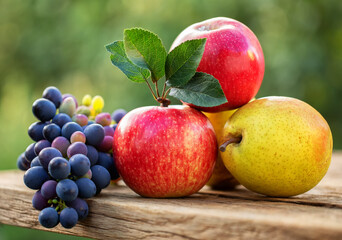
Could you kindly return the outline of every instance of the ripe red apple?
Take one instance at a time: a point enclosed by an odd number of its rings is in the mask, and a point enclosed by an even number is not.
[[[141,196],[150,197],[179,197],[191,195],[201,189],[206,183],[212,174],[217,154],[217,145],[214,130],[209,120],[200,112],[194,109],[184,105],[185,106],[171,106],[167,107],[151,106],[138,108],[130,112],[119,122],[114,135],[113,151],[118,171],[126,185]]]
[[[200,107],[189,104],[187,104],[202,111],[211,112],[215,112],[237,108],[249,102],[257,93],[263,80],[264,72],[264,58],[262,49],[257,38],[249,28],[240,22],[233,19],[223,17],[219,17],[193,24],[182,31],[172,44],[170,51],[183,42],[192,39],[207,38],[204,53],[199,65],[196,71],[204,72],[212,75],[219,80],[220,84],[227,99],[229,102],[215,107]]]

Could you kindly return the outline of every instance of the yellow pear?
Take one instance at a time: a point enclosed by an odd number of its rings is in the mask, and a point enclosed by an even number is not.
[[[235,187],[235,186],[239,184],[236,180],[227,169],[224,165],[221,158],[220,154],[218,154],[218,155],[213,173],[211,177],[207,183],[207,185],[213,188],[214,189],[224,190],[225,189],[231,189]],[[214,128],[216,135],[216,137],[218,142],[221,140],[222,136],[223,128],[225,124],[230,117],[237,110],[231,110],[227,111],[223,111],[214,113],[203,112],[208,118],[212,124]]]
[[[245,187],[255,192],[269,196],[286,197],[301,194],[313,188],[325,175],[330,164],[333,144],[331,131],[325,119],[311,106],[297,99],[286,97],[267,97],[258,99],[243,106],[235,112],[224,126],[223,137],[220,143],[221,156],[225,165],[236,179]]]

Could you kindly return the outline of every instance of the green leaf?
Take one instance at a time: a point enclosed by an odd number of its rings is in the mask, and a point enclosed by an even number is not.
[[[124,44],[127,56],[133,63],[142,68],[145,68],[150,70],[152,74],[152,81],[155,82],[157,81],[165,75],[165,63],[167,54],[165,49],[161,41],[157,35],[149,31],[139,28],[133,28],[131,29],[126,29],[124,32]]]
[[[191,40],[184,42],[171,51],[168,55],[166,60],[165,67],[166,77],[168,86],[177,87],[186,84],[195,74],[203,54],[206,41],[206,39],[194,39],[196,40]]]
[[[143,82],[150,77],[150,71],[146,69],[142,68],[139,67],[130,61],[127,56],[125,52],[123,41],[117,41],[107,45],[106,48],[111,54],[110,59],[111,57],[112,64],[116,66],[131,80],[135,82]]]
[[[170,91],[170,95],[179,99],[185,102],[193,104],[197,106],[208,107],[212,107],[220,105],[227,102],[226,98],[223,92],[218,80],[211,75],[201,72],[196,72],[192,79],[184,85],[177,87],[172,87]]]

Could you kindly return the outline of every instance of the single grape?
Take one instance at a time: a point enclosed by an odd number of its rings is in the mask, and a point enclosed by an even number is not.
[[[86,141],[86,137],[84,133],[80,131],[77,131],[75,132],[71,135],[70,140],[71,143],[80,142],[85,143]]]
[[[78,124],[74,122],[69,122],[65,124],[62,128],[62,136],[68,139],[69,141],[71,136],[74,132],[79,131],[83,132],[83,131],[82,127]]]
[[[44,198],[43,194],[42,196],[40,189],[39,191],[37,191],[34,195],[32,199],[32,205],[35,209],[40,210],[41,210],[49,206],[48,199]]]
[[[86,156],[82,154],[75,154],[77,155],[73,155],[69,160],[71,168],[71,173],[76,176],[82,176],[86,174],[89,171],[90,167],[90,162],[87,156]]]
[[[54,104],[49,100],[43,98],[39,98],[41,99],[38,99],[33,103],[32,110],[33,113],[36,118],[43,122],[49,121],[55,116],[56,112],[56,108]]]
[[[57,183],[56,190],[57,196],[63,200],[66,201],[71,201],[75,200],[78,195],[78,188],[75,182],[69,179],[63,179]]]
[[[81,126],[86,126],[88,123],[88,117],[86,115],[82,114],[77,114],[73,116],[72,119],[73,121],[77,123]]]
[[[57,124],[51,123],[43,128],[43,135],[45,138],[46,139],[51,142],[56,138],[61,135],[61,129]]]
[[[47,228],[51,228],[56,227],[59,221],[59,217],[57,212],[54,208],[50,207],[46,208],[45,208],[40,212],[39,217],[39,221],[41,225]]]
[[[29,168],[25,173],[23,179],[24,179],[24,183],[28,188],[33,189],[40,189],[43,183],[50,179],[49,175],[48,174],[44,168],[40,166],[34,166],[36,167]]]
[[[75,200],[68,202],[66,202],[67,206],[68,206],[75,209],[77,211],[79,220],[86,218],[88,214],[89,210],[89,209],[88,205],[86,201],[80,198],[76,198]]]
[[[112,118],[111,120],[111,115],[108,113],[102,113],[98,114],[95,118],[95,122],[103,126],[109,126],[111,124]]]
[[[61,129],[66,123],[71,122],[72,122],[72,120],[70,116],[64,113],[60,113],[56,115],[55,115],[53,119],[52,118],[52,123],[53,123],[57,124]]]
[[[91,146],[92,145],[87,145],[87,156],[90,161],[91,165],[92,166],[96,164],[98,160],[98,152],[95,147]]]
[[[37,156],[34,151],[35,143],[32,143],[26,148],[25,153],[25,158],[30,162]]]
[[[78,214],[76,210],[72,208],[66,207],[68,208],[64,208],[60,213],[60,222],[63,227],[69,229],[73,227],[77,224],[78,218]]]
[[[92,103],[91,104],[94,109],[96,113],[100,113],[102,110],[104,106],[104,101],[102,97],[97,95],[98,96],[96,96],[92,99]]]
[[[105,134],[103,127],[99,124],[90,124],[84,131],[84,132],[86,136],[86,140],[87,144],[94,146],[98,146],[103,141]]]
[[[87,178],[81,178],[75,181],[77,185],[79,190],[79,194],[78,197],[83,198],[89,198],[93,197],[96,193],[96,187],[95,183],[91,180]]]
[[[57,183],[55,180],[49,180],[45,182],[44,183],[42,186],[40,191],[42,196],[46,199],[53,199],[57,197],[56,189]]]
[[[87,154],[87,145],[86,147],[85,143],[79,142],[74,142],[76,143],[72,143],[68,148],[67,153],[68,158],[70,158],[75,155],[78,154],[88,155]]]
[[[37,142],[44,139],[43,132],[43,128],[49,123],[43,122],[36,122],[32,124],[31,124],[29,128],[28,129],[28,134],[31,138],[32,140]]]
[[[67,178],[69,176],[71,169],[70,162],[65,159],[61,157],[54,157],[50,162],[48,166],[48,171],[51,176],[55,179],[58,180]]]
[[[36,143],[34,149],[35,154],[38,155],[39,155],[40,151],[48,147],[51,147],[51,143],[47,140],[43,139],[45,140],[41,140]]]
[[[86,106],[90,106],[92,101],[92,99],[91,95],[88,94],[86,95],[82,98],[82,105]]]
[[[62,101],[62,95],[60,91],[55,87],[51,86],[47,88],[46,88],[43,93],[42,97],[49,100],[54,103],[54,104],[57,109],[60,105]]]
[[[113,137],[114,135],[114,129],[110,126],[104,126],[105,136],[109,136]]]
[[[39,159],[42,166],[47,170],[48,168],[49,163],[53,158],[58,157],[62,157],[62,156],[61,152],[57,149],[52,147],[50,147],[43,149],[39,154]]]
[[[68,97],[64,99],[61,104],[59,110],[60,113],[64,113],[71,117],[75,114],[77,108],[74,101],[72,97]]]
[[[82,114],[88,117],[90,116],[91,112],[89,107],[85,106],[79,106],[76,110],[76,114]]]
[[[63,94],[62,96],[63,102],[66,98],[71,97],[72,98],[75,104],[76,108],[78,107],[78,101],[77,100],[72,94],[66,93],[67,94]]]
[[[97,148],[99,151],[106,152],[110,152],[112,150],[113,142],[113,137],[111,136],[105,136],[103,140],[99,146],[97,146]]]
[[[31,167],[37,166],[41,166],[41,164],[38,156],[36,157],[31,161],[30,166]]]
[[[63,156],[63,157],[67,157],[67,150],[70,145],[70,142],[64,137],[60,136],[55,139],[54,140],[51,145],[51,147],[55,148],[59,150]]]
[[[17,160],[17,166],[20,170],[25,171],[29,169],[30,167],[30,162],[25,158],[25,154],[23,153],[20,155],[19,156]]]
[[[119,123],[122,118],[127,114],[127,113],[128,112],[123,109],[119,109],[115,110],[112,114],[112,119],[117,123]]]
[[[118,172],[116,168],[114,159],[112,155],[107,153],[99,152],[99,156],[97,164],[102,166],[107,169],[111,176],[111,180],[115,180],[119,178],[120,177]]]
[[[117,123],[115,124],[110,125],[113,129],[115,133],[115,129],[116,130],[118,124]]]
[[[95,184],[98,189],[103,189],[109,185],[111,178],[110,174],[107,169],[102,166],[98,165],[93,165],[95,166],[91,167],[92,175],[92,179],[91,179]]]

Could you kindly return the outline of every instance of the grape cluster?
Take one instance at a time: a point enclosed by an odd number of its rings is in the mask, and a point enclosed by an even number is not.
[[[75,97],[70,94],[63,94],[55,87],[49,87],[44,90],[42,97],[33,102],[32,112],[39,121],[31,124],[28,130],[28,134],[34,142],[27,147],[24,153],[19,156],[17,162],[18,168],[24,171],[24,184],[31,189],[37,190],[32,199],[32,204],[35,209],[40,210],[39,219],[40,224],[47,228],[54,228],[59,222],[65,228],[71,228],[76,225],[77,221],[85,218],[88,214],[89,209],[87,203],[84,199],[90,198],[98,194],[112,182],[118,181],[120,177],[115,167],[115,160],[112,153],[113,137],[117,124],[126,113],[124,109],[119,109],[110,114],[102,111],[104,104],[103,98],[99,96],[84,95],[80,107]]]

